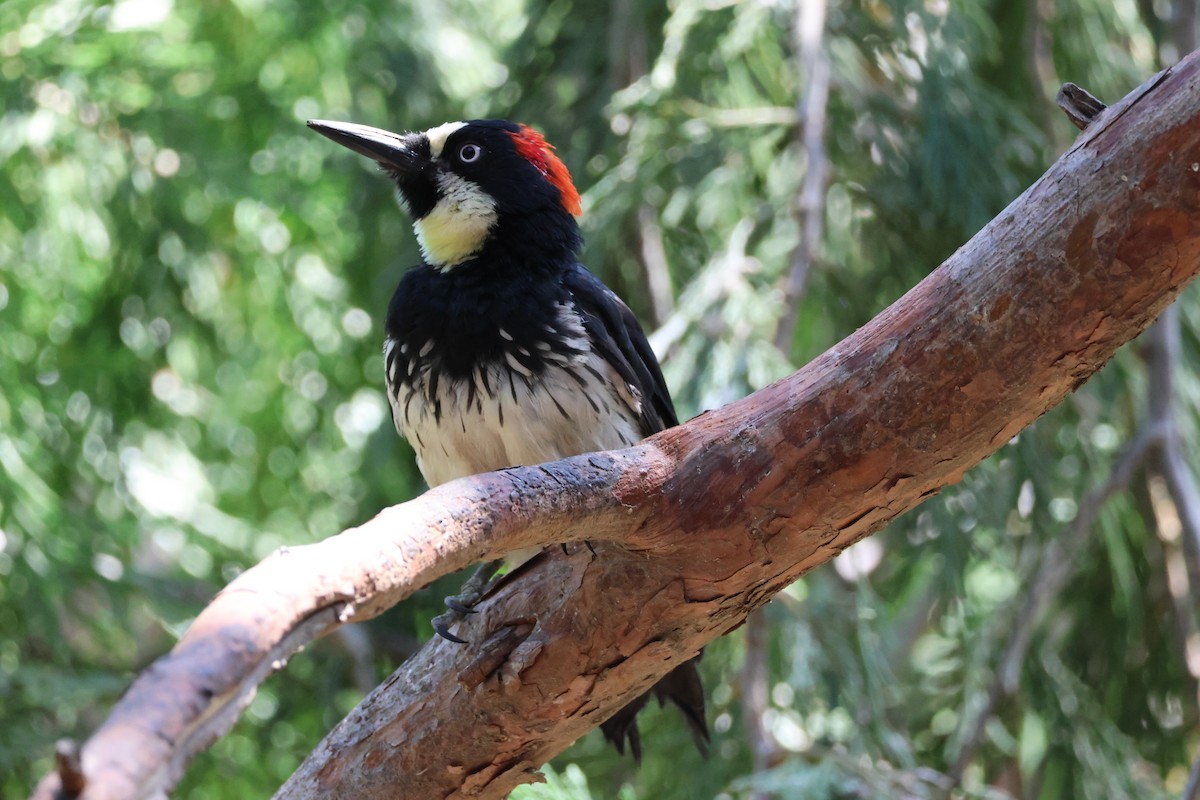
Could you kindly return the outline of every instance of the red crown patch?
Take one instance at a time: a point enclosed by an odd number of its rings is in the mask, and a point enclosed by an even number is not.
[[[581,212],[580,196],[573,184],[567,166],[554,154],[554,147],[546,141],[542,134],[527,126],[521,124],[519,132],[509,132],[518,153],[541,172],[559,191],[564,208],[574,216],[579,216]]]

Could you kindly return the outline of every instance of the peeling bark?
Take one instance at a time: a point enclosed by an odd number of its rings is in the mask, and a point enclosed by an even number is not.
[[[83,797],[152,797],[171,789],[189,755],[226,731],[263,677],[305,641],[346,621],[371,617],[441,575],[522,546],[587,539],[595,547],[552,548],[511,576],[460,631],[478,645],[431,641],[339,724],[281,790],[280,797],[497,797],[536,777],[535,769],[709,642],[734,628],[788,583],[953,482],[1080,385],[1170,303],[1200,267],[1200,61],[1196,55],[1153,79],[1100,116],[1051,170],[928,278],[860,330],[788,379],[631,448],[456,480],[327,541],[274,556],[237,579],[203,612],[174,650],[141,675],[82,751]],[[49,799],[61,786],[50,775],[34,796]]]

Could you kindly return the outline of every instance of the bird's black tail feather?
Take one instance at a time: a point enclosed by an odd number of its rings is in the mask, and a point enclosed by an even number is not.
[[[705,716],[705,696],[698,670],[700,655],[675,668],[648,691],[624,707],[600,726],[605,739],[611,743],[620,754],[624,754],[626,742],[635,761],[640,763],[642,751],[636,716],[647,703],[652,695],[656,697],[660,706],[664,706],[668,700],[678,707],[685,719],[698,749],[702,755],[707,756],[710,737]]]

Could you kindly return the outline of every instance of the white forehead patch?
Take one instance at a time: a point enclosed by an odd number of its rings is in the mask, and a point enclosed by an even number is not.
[[[449,171],[440,171],[436,177],[440,199],[429,213],[414,223],[414,229],[426,263],[448,270],[478,252],[483,246],[498,217],[495,200],[475,183]]]
[[[432,157],[436,159],[441,157],[447,138],[455,132],[466,126],[467,123],[462,121],[443,123],[445,124],[432,128],[425,132],[425,136],[428,138]]]

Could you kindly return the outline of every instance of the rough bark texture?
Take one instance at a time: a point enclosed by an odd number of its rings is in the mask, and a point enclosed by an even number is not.
[[[141,676],[81,752],[86,797],[145,797],[168,790],[191,753],[225,731],[260,680],[297,646],[344,621],[372,616],[438,576],[523,545],[588,539],[594,547],[553,548],[508,579],[459,633],[477,644],[464,647],[433,641],[375,691],[331,733],[279,793],[286,798],[368,798],[501,797],[543,763],[715,637],[731,630],[788,583],[949,484],[1080,385],[1170,302],[1200,267],[1200,62],[1195,56],[1152,80],[1098,118],[1047,174],[927,279],[862,329],[786,380],[625,451],[586,456],[455,481],[326,542],[282,553],[240,577],[202,614],[173,652]],[[58,776],[47,777],[36,796],[54,797]]]
[[[409,662],[334,731],[281,792],[280,796],[500,797],[536,768],[710,640],[737,627],[749,612],[805,572],[940,490],[1074,390],[1169,303],[1200,266],[1200,97],[1197,93],[1198,62],[1194,59],[1136,93],[1101,117],[1052,170],[924,282],[847,340],[786,380],[652,440],[671,464],[659,491],[637,476],[629,526],[650,554],[607,548],[553,558],[535,574],[513,582],[471,629],[474,639],[490,643],[465,653],[439,643]]]

